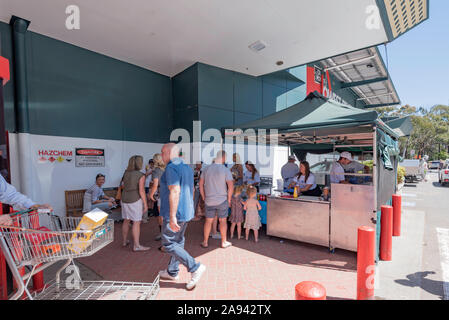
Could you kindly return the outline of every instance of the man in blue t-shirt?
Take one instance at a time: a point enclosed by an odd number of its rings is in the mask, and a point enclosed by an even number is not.
[[[167,269],[159,272],[160,277],[164,279],[177,280],[179,271],[179,263],[182,263],[192,275],[192,280],[185,286],[189,290],[194,289],[197,283],[206,269],[206,267],[198,262],[184,249],[185,237],[185,232],[189,221],[193,219],[194,215],[193,198],[194,200],[194,178],[193,171],[179,156],[179,149],[177,145],[173,143],[163,145],[161,152],[163,160],[167,165],[163,174],[160,180],[160,197],[161,201],[160,214],[163,218],[162,231],[162,243],[165,248],[165,252],[169,253],[171,256]]]

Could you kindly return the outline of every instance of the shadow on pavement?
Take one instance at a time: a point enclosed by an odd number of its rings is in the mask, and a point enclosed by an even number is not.
[[[443,185],[438,182],[432,182],[432,183],[434,187],[443,188],[447,188],[447,186],[445,185]]]
[[[203,239],[203,230],[204,220],[189,223],[186,233],[185,249],[195,258],[200,258],[207,255],[209,259],[215,260],[217,255],[217,260],[224,264],[243,261],[249,263],[247,259],[250,253],[264,256],[266,263],[279,261],[294,266],[302,266],[354,273],[357,269],[357,262],[356,253],[337,249],[333,255],[327,247],[314,245],[267,236],[264,228],[259,233],[259,242],[255,244],[252,232],[249,241],[232,239],[233,247],[241,249],[236,251],[231,248],[224,249],[220,248],[220,240],[210,239],[208,248],[202,248],[200,245]],[[115,223],[115,234],[113,242],[93,256],[80,258],[80,262],[105,279],[119,281],[152,282],[160,270],[165,270],[171,255],[156,250],[161,242],[153,240],[159,231],[155,217],[151,217],[149,223],[141,225],[141,243],[153,247],[150,251],[145,252],[133,253],[129,247],[122,249],[121,223]],[[161,280],[161,288],[170,287],[185,289],[185,283],[177,284]],[[250,259],[255,259],[253,254]]]
[[[407,183],[405,183],[404,186],[404,188],[411,188],[409,187],[416,188],[417,186],[417,184]]]
[[[334,270],[338,271],[355,272],[357,268],[356,253],[344,250],[336,249],[335,253],[330,253],[328,247],[316,245],[285,239],[269,236],[266,233],[266,225],[259,230],[259,242],[255,244],[253,234],[251,233],[248,241],[244,240],[228,239],[235,247],[255,253],[276,260],[293,265],[297,265]],[[198,245],[192,247],[186,244],[187,249],[195,258],[213,250],[223,250],[224,255],[227,249],[222,249],[217,246],[218,241],[209,241],[209,248],[203,248],[199,246],[202,237],[197,240]],[[202,232],[203,221],[199,221],[190,223],[191,231],[197,235]],[[244,228],[241,233],[244,235]]]
[[[354,299],[350,299],[346,298],[334,297],[328,296],[327,295],[326,300],[337,300],[344,301],[342,300],[346,301],[351,300],[356,300]]]
[[[439,296],[440,299],[444,299],[443,293],[443,289],[444,281],[437,281],[425,278],[431,274],[436,274],[432,271],[425,271],[423,272],[417,272],[406,276],[407,279],[403,279],[395,280],[395,282],[404,286],[413,287],[419,287],[425,291],[433,295]]]

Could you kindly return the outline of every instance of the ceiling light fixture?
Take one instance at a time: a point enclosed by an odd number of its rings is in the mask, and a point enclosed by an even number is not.
[[[266,44],[263,42],[259,40],[249,45],[249,49],[250,49],[255,52],[258,52],[266,48]]]

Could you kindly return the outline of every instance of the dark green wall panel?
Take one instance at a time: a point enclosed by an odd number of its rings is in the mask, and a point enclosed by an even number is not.
[[[10,63],[10,81],[3,87],[4,93],[5,122],[5,129],[11,132],[15,130],[14,100],[14,77],[12,67],[13,50],[12,45],[11,27],[7,24],[0,22],[0,55],[8,59]]]
[[[234,83],[233,76],[234,72],[227,70],[203,64],[198,64],[198,104],[201,105],[225,109],[233,111],[234,107]]]
[[[180,110],[176,110],[175,112],[174,123],[174,127],[175,129],[180,128],[186,129],[190,134],[192,138],[193,136],[193,121],[197,121],[200,120],[199,112],[199,108],[195,106],[195,108]]]
[[[199,118],[209,126],[220,128],[229,124],[230,119],[229,115],[233,110],[233,122],[235,126],[247,121],[240,120],[244,119],[248,121],[258,119],[262,117],[284,109],[303,100],[306,96],[306,66],[301,66],[290,69],[277,72],[259,77],[255,77],[236,72],[231,71],[200,63],[198,63],[198,90]],[[202,107],[210,107],[207,110],[202,112]],[[218,110],[225,111],[229,110],[229,112],[218,112]],[[217,118],[212,120],[212,116]],[[213,112],[210,110],[217,110]]]
[[[206,106],[201,106],[200,104],[199,111],[199,117],[201,121],[201,128],[203,133],[206,129],[213,128],[220,130],[223,127],[232,127],[233,125],[234,114],[233,111],[213,108]]]
[[[285,71],[278,71],[261,77],[264,83],[268,83],[276,86],[286,88],[287,86],[287,76]]]
[[[30,124],[30,133],[35,134],[150,142],[164,142],[168,139],[173,123],[173,109],[171,79],[160,74],[87,50],[35,33],[28,31],[26,35],[28,97]],[[9,25],[2,24],[2,30],[9,28]],[[11,99],[9,93],[6,100]]]
[[[257,120],[261,118],[261,116],[253,114],[242,113],[240,112],[235,112],[234,115],[234,125],[237,126],[244,123],[251,121]]]
[[[198,107],[198,65],[196,62],[195,64],[178,74],[172,78],[173,88],[173,94],[174,110],[183,110],[187,108]]]
[[[262,80],[259,78],[246,75],[238,73],[234,73],[234,104],[235,112],[239,112],[252,113],[261,116],[262,114]]]
[[[287,90],[285,87],[279,87],[271,84],[267,82],[263,82],[263,117],[267,116],[272,113],[280,111],[286,108],[287,104],[286,94]]]

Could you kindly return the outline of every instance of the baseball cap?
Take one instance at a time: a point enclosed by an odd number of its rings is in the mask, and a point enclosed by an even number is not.
[[[351,161],[353,161],[351,154],[348,152],[343,152],[340,154],[340,158],[341,157],[345,158]]]
[[[288,158],[288,160],[296,160],[295,157],[296,156],[290,155]]]

